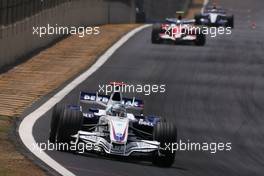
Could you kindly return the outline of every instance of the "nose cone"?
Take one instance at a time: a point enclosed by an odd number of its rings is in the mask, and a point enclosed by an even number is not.
[[[210,14],[210,19],[211,23],[216,23],[217,17],[219,15],[215,14]]]
[[[113,117],[110,121],[110,138],[111,142],[119,144],[125,144],[127,143],[128,133],[129,120],[126,118],[122,119],[118,117]]]

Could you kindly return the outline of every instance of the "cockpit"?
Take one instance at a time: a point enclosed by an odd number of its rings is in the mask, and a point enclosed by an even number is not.
[[[112,100],[115,101],[122,101],[121,94],[120,92],[114,92],[112,96]]]
[[[122,117],[122,118],[127,117],[126,109],[124,105],[122,104],[115,104],[111,106],[107,111],[107,115]]]

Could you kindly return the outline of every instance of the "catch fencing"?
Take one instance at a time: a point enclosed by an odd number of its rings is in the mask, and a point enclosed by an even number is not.
[[[11,64],[18,60],[18,59],[30,53],[35,50],[46,46],[60,37],[55,35],[42,38],[37,37],[32,35],[32,28],[35,26],[45,26],[48,24],[68,27],[73,26],[82,26],[97,25],[111,23],[135,23],[135,4],[134,0],[0,0],[0,67]]]

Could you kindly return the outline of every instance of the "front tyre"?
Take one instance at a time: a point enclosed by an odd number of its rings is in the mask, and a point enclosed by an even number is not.
[[[160,38],[160,34],[162,30],[161,25],[159,24],[154,24],[152,30],[151,40],[153,44],[157,44],[161,43],[162,39]]]
[[[157,124],[154,128],[153,133],[153,137],[156,141],[160,142],[160,150],[153,155],[153,164],[162,167],[171,167],[174,162],[175,158],[175,152],[172,151],[168,148],[165,147],[168,146],[170,143],[170,147],[173,143],[177,142],[177,129],[173,123],[167,121],[167,122],[162,121],[158,123]]]
[[[65,108],[63,113],[61,114],[59,123],[57,131],[57,142],[60,143],[65,143],[70,144],[70,143],[72,139],[72,135],[75,135],[81,129],[83,122],[83,117],[82,113],[78,110],[67,109]]]
[[[201,25],[201,18],[202,18],[201,14],[195,14],[195,18],[194,16],[195,21],[195,25]]]
[[[234,27],[234,16],[232,15],[233,16],[227,17],[227,27],[235,28]]]
[[[52,114],[50,126],[49,140],[51,143],[55,143],[56,141],[56,136],[59,122],[61,114],[64,112],[65,106],[64,104],[56,104],[53,109],[52,112]]]
[[[196,36],[195,45],[200,46],[204,46],[206,42],[206,35],[202,34],[197,34]]]

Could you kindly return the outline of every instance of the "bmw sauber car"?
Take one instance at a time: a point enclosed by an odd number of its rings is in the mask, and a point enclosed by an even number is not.
[[[53,109],[50,131],[49,141],[53,143],[64,143],[68,144],[73,143],[82,143],[91,145],[93,147],[88,152],[107,155],[116,155],[126,157],[134,155],[143,155],[151,159],[153,164],[165,167],[169,167],[174,163],[175,153],[168,149],[168,146],[172,143],[177,142],[177,129],[172,123],[162,118],[153,116],[144,116],[142,113],[144,105],[142,100],[135,99],[123,98],[121,91],[115,91],[109,96],[103,95],[99,95],[96,93],[90,93],[80,92],[80,104],[84,104],[79,106],[57,104]],[[129,109],[131,111],[139,111],[138,115],[134,115],[133,113],[128,113]],[[90,108],[85,109],[84,105],[90,105]],[[102,108],[95,108],[91,106],[96,106]]]
[[[193,43],[196,45],[201,46],[205,45],[206,41],[206,36],[203,34],[198,32],[197,28],[199,27],[194,25],[194,20],[184,20],[176,18],[175,19],[171,18],[167,18],[165,23],[159,24],[154,24],[153,26],[152,33],[152,37],[151,39],[153,44],[157,44],[161,43],[165,41],[171,41],[175,43]]]
[[[213,8],[208,8],[204,10],[204,12],[200,14],[196,14],[195,17],[195,24],[200,25],[204,25],[212,27],[229,27],[233,28],[234,26],[234,16],[232,15],[227,15],[227,14],[226,10],[220,8],[212,7]]]

